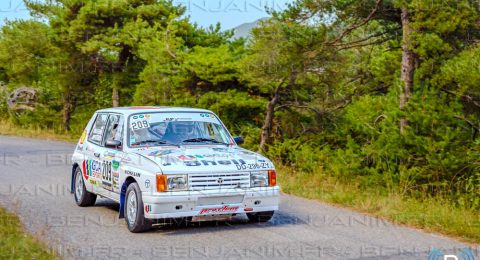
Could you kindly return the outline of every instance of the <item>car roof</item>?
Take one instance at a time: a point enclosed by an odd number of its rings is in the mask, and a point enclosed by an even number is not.
[[[100,112],[107,113],[118,113],[126,115],[142,113],[163,112],[200,112],[213,113],[212,111],[204,109],[194,108],[177,107],[157,106],[134,106],[130,107],[120,107],[108,108],[95,111],[98,113]]]

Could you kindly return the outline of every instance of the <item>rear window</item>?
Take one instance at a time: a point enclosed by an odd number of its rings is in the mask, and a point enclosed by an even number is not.
[[[101,145],[103,138],[104,131],[108,120],[108,114],[98,114],[96,119],[89,134],[88,140],[93,143],[100,145]]]

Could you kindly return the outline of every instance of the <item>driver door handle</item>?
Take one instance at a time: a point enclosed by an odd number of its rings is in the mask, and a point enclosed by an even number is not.
[[[98,158],[100,158],[100,153],[94,153],[94,156]]]

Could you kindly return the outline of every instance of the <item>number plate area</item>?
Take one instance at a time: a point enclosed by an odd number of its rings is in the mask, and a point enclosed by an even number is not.
[[[242,195],[235,195],[237,196],[232,196],[212,197],[200,197],[197,202],[197,206],[206,206],[213,205],[211,206],[218,205],[224,205],[239,204],[243,202],[244,196]]]
[[[223,221],[230,220],[233,216],[230,214],[226,215],[214,215],[196,216],[192,217],[192,222],[197,222],[214,221]]]

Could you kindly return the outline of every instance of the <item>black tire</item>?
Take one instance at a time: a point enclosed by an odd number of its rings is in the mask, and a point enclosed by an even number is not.
[[[82,176],[82,172],[80,168],[78,167],[77,167],[75,172],[74,187],[74,194],[75,200],[77,205],[81,207],[93,206],[95,203],[97,196],[96,194],[91,193],[86,190],[85,184]]]
[[[260,223],[267,222],[273,217],[274,213],[274,211],[268,211],[264,212],[259,212],[251,213],[247,213],[247,216],[250,222],[256,223]]]
[[[144,217],[144,206],[142,198],[141,191],[137,183],[133,181],[128,187],[125,195],[124,210],[124,214],[127,225],[130,232],[135,233],[143,232],[148,230],[152,227],[152,222]]]

